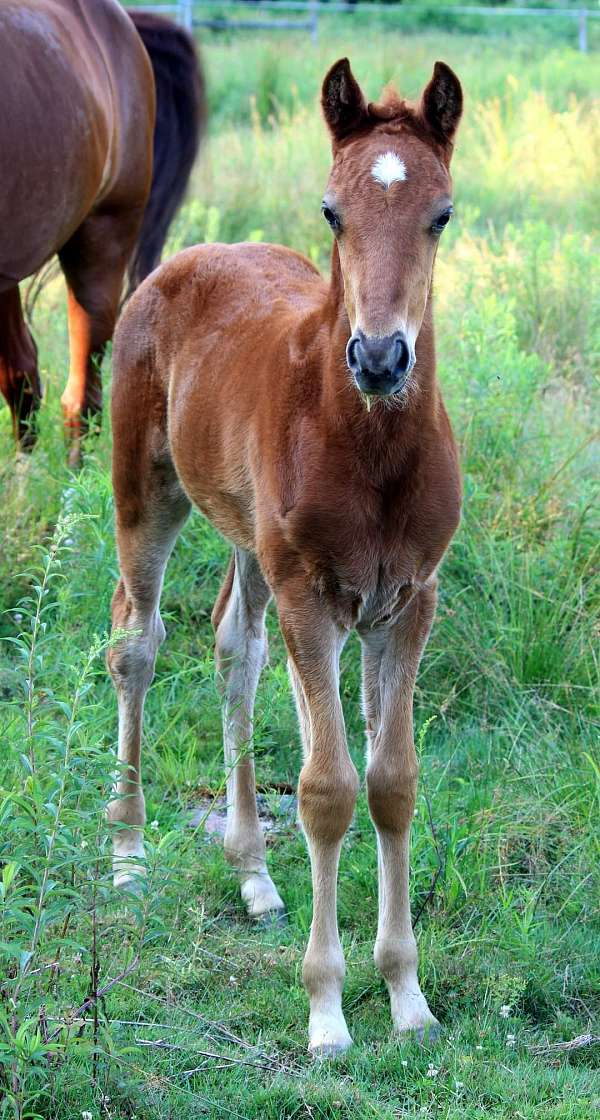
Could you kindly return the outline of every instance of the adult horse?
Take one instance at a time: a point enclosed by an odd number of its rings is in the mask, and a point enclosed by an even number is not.
[[[197,150],[203,114],[203,87],[193,42],[184,31],[168,21],[136,12],[126,13],[116,0],[2,0],[0,11],[0,388],[11,410],[15,434],[22,448],[30,448],[35,440],[35,413],[41,397],[36,348],[23,316],[18,284],[57,253],[68,287],[70,370],[61,404],[75,462],[86,417],[102,410],[100,364],[106,343],[112,336],[127,267],[132,288],[158,263],[169,224],[183,196]]]
[[[234,545],[234,554],[214,611],[217,663],[223,691],[228,794],[225,852],[241,877],[243,897],[253,918],[284,907],[267,870],[249,744],[256,686],[267,655],[264,615],[273,595],[286,645],[305,753],[299,786],[299,811],[311,854],[314,910],[303,975],[310,1000],[310,1050],[331,1055],[351,1044],[341,1005],[344,964],[336,920],[336,882],[341,843],[354,809],[359,780],[347,749],[338,682],[340,652],[351,628],[357,628],[363,648],[363,697],[368,745],[367,792],[379,850],[379,919],[374,955],[388,986],[397,1031],[435,1029],[435,1020],[420,989],[409,901],[409,832],[414,810],[417,772],[412,726],[413,683],[436,609],[436,573],[460,517],[461,489],[456,447],[436,379],[431,284],[438,240],[452,213],[449,163],[463,102],[458,79],[440,62],[418,105],[412,107],[389,91],[382,105],[367,104],[346,60],[339,61],[324,80],[322,101],[333,144],[333,165],[321,209],[334,234],[331,283],[326,283],[308,260],[285,248],[265,245],[203,246],[185,251],[156,271],[133,296],[116,333],[113,368],[113,473],[121,576],[113,601],[113,626],[137,632],[111,648],[108,660],[118,694],[121,773],[108,814],[115,824],[115,878],[124,884],[141,865],[144,809],[140,767],[142,712],[163,630],[158,604],[167,558],[193,503]]]

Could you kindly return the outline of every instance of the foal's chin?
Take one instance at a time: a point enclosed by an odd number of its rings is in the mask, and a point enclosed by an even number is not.
[[[358,385],[355,379],[353,379],[354,386],[358,391],[368,411],[372,411],[376,407],[380,410],[404,410],[419,391],[413,377],[409,376],[400,388],[388,393],[372,392],[366,391]]]

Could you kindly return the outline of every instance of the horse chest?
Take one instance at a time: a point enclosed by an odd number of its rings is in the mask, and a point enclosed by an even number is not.
[[[377,619],[394,612],[406,588],[411,588],[409,598],[423,577],[423,557],[411,534],[407,516],[396,514],[392,519],[376,516],[348,490],[345,499],[340,492],[334,500],[302,504],[288,511],[282,521],[286,542],[301,560],[302,566],[319,595],[329,602],[332,611],[345,626],[355,626],[360,619]]]

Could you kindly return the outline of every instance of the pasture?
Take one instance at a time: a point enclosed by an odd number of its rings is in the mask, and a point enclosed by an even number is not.
[[[453,164],[456,216],[439,249],[435,296],[440,381],[461,449],[465,492],[464,520],[442,569],[439,613],[419,675],[415,719],[421,773],[412,849],[412,899],[424,990],[445,1031],[435,1045],[400,1044],[391,1037],[387,995],[371,958],[376,911],[376,852],[363,791],[341,857],[338,915],[347,964],[344,1010],[356,1044],[342,1060],[315,1064],[305,1052],[306,1001],[300,971],[311,915],[309,861],[292,810],[301,749],[275,616],[269,616],[271,660],[259,687],[255,733],[256,766],[269,833],[269,862],[290,914],[286,928],[254,929],[245,917],[234,878],[211,831],[224,789],[219,704],[214,682],[210,613],[228,557],[228,546],[196,515],[187,524],[169,566],[161,608],[167,631],[147,705],[144,758],[149,876],[141,897],[121,897],[112,888],[109,835],[102,811],[111,784],[117,708],[104,666],[110,601],[115,579],[108,419],[77,476],[66,469],[59,404],[67,366],[66,310],[61,280],[51,280],[36,299],[33,320],[45,390],[38,447],[28,461],[15,463],[8,409],[0,410],[0,635],[0,1115],[22,1118],[240,1118],[244,1120],[405,1118],[587,1120],[600,1109],[598,1044],[563,1045],[586,1034],[599,1035],[598,808],[600,764],[597,748],[598,535],[594,520],[594,395],[600,345],[598,214],[600,206],[600,114],[593,97],[597,61],[543,35],[477,36],[422,29],[409,35],[323,18],[317,48],[304,35],[202,37],[210,100],[209,136],[190,194],[171,231],[169,252],[202,240],[269,240],[291,245],[327,269],[331,236],[319,212],[329,164],[328,138],[316,104],[321,79],[330,63],[345,53],[371,98],[390,80],[409,97],[421,88],[436,57],[446,60],[461,77],[467,102]],[[344,651],[343,697],[352,756],[364,771],[357,641]]]

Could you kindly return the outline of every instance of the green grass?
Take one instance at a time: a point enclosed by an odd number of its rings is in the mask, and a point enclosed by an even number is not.
[[[340,1062],[315,1066],[305,1053],[307,1005],[299,974],[310,921],[310,869],[301,834],[284,819],[269,852],[270,866],[289,909],[287,929],[258,931],[249,926],[219,846],[186,824],[200,789],[220,790],[223,778],[209,615],[227,558],[227,547],[198,516],[189,521],[169,567],[162,607],[168,632],[147,706],[144,765],[148,814],[149,884],[140,900],[122,899],[112,891],[108,839],[101,811],[110,783],[117,711],[102,662],[115,571],[109,467],[110,435],[107,424],[76,479],[65,468],[58,404],[68,358],[61,282],[47,287],[34,318],[46,388],[39,447],[26,465],[15,468],[7,410],[0,412],[3,559],[0,571],[0,730],[0,1116],[159,1118],[396,1118],[588,1120],[600,1107],[597,1045],[566,1051],[551,1047],[589,1031],[599,1034],[598,805],[600,774],[596,737],[598,577],[594,441],[595,374],[598,367],[598,110],[592,99],[594,57],[582,58],[561,43],[438,33],[363,32],[333,21],[315,51],[302,36],[205,39],[212,113],[210,140],[190,198],[172,230],[171,249],[202,239],[253,237],[290,243],[326,267],[329,237],[318,211],[330,156],[316,106],[320,78],[330,61],[347,52],[371,97],[390,78],[414,96],[439,56],[454,64],[466,87],[467,113],[455,159],[457,219],[439,254],[436,291],[440,375],[461,448],[465,482],[464,520],[443,568],[439,615],[419,678],[415,720],[422,734],[420,793],[413,831],[412,886],[424,989],[445,1030],[438,1045],[422,1048],[392,1039],[387,999],[371,958],[376,916],[375,844],[363,793],[341,858],[339,916],[347,962],[345,1009],[356,1047]],[[280,638],[271,616],[271,660],[259,690],[256,744],[260,784],[296,783],[301,755]],[[345,651],[343,693],[352,755],[363,768],[357,642]],[[90,993],[108,984],[94,1024],[93,1004],[75,1015]]]

